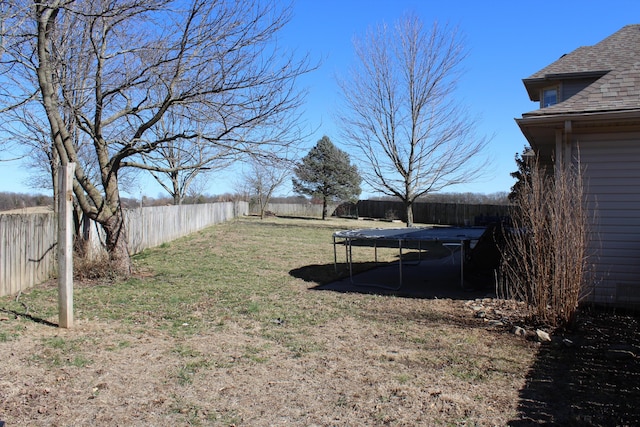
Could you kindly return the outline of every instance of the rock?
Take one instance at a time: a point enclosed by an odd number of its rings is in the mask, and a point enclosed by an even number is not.
[[[487,323],[491,326],[504,326],[504,323],[502,321],[498,320],[492,320]]]
[[[538,340],[541,342],[549,342],[552,340],[551,339],[550,335],[546,332],[539,329],[538,328],[535,332]]]
[[[485,311],[476,311],[474,314],[475,317],[478,318],[485,318],[486,316],[486,315]]]
[[[609,349],[608,349],[606,353],[606,357],[611,360],[628,360],[635,359],[637,356],[632,352],[628,350],[615,349],[611,348]]]
[[[515,326],[513,332],[516,336],[524,336],[526,335],[526,331],[524,328],[517,326]]]

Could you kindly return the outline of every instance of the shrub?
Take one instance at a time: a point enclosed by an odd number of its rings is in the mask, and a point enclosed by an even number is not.
[[[531,176],[523,182],[522,190],[516,199],[512,214],[513,228],[507,236],[500,271],[502,286],[512,297],[525,301],[533,310],[538,321],[554,326],[568,325],[573,321],[579,302],[583,298],[589,265],[588,248],[590,233],[588,213],[584,199],[583,177],[579,160],[572,165],[556,167],[553,175],[548,173],[536,160],[531,170]]]

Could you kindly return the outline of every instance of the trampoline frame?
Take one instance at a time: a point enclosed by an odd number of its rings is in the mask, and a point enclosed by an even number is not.
[[[460,245],[460,287],[464,289],[464,267],[465,251],[469,249],[471,241],[477,241],[485,231],[487,227],[412,227],[408,228],[377,228],[344,230],[333,233],[334,265],[335,271],[338,272],[337,245],[344,245],[346,261],[348,265],[351,284],[358,285],[353,278],[353,260],[352,247],[355,242],[362,241],[373,242],[375,262],[378,262],[377,250],[378,242],[397,242],[399,257],[398,265],[399,277],[397,287],[372,284],[360,284],[362,285],[373,286],[393,290],[399,290],[403,283],[403,248],[407,248],[411,242],[417,242],[418,248],[418,264],[420,263],[422,250],[421,243],[425,242],[438,243],[442,245]]]

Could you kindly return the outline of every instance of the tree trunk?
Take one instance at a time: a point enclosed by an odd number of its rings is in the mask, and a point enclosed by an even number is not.
[[[74,251],[79,257],[84,258],[89,252],[90,224],[90,220],[88,216],[84,214],[84,213],[77,204],[74,204],[73,214],[74,226],[74,233],[75,237],[74,242]]]
[[[108,162],[109,150],[105,140],[94,140],[101,171],[105,192],[103,197],[95,186],[91,185],[78,161],[78,157],[73,145],[72,132],[60,113],[59,106],[65,104],[58,99],[58,85],[54,80],[56,65],[56,61],[51,59],[51,38],[54,33],[50,30],[55,27],[56,18],[63,4],[55,2],[50,3],[37,3],[35,11],[37,16],[37,58],[40,66],[36,70],[43,104],[51,129],[52,145],[61,164],[76,162],[75,177],[73,187],[76,198],[83,211],[93,219],[101,224],[106,234],[106,245],[115,274],[129,277],[131,273],[131,262],[129,257],[122,213],[120,209],[120,198],[118,190],[117,169],[111,169],[112,165]],[[79,182],[85,182],[82,187]],[[86,190],[92,194],[85,194]]]
[[[50,174],[51,172],[51,175],[53,186],[52,185],[53,191],[53,206],[54,212],[58,213],[59,207],[58,203],[59,195],[58,186],[57,182],[58,178],[58,174],[57,165],[55,168],[53,164],[50,167],[52,168]]]
[[[265,217],[266,203],[261,190],[259,189],[257,192],[258,201],[260,209],[260,217],[262,221]]]
[[[407,227],[413,227],[414,223],[413,212],[413,203],[411,202],[405,202],[406,212],[407,222],[406,220]]]
[[[327,215],[327,200],[325,196],[323,199],[322,220],[325,220]]]
[[[119,209],[111,218],[101,224],[106,234],[106,246],[109,256],[111,267],[118,276],[128,278],[131,274],[131,260],[129,255],[124,220],[122,213]]]

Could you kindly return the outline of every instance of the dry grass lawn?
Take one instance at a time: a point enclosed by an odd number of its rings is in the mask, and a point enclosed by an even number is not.
[[[123,284],[77,283],[75,293],[76,327],[68,331],[56,328],[56,291],[53,285],[40,286],[19,296],[0,298],[0,419],[10,426],[69,426],[92,425],[117,426],[188,425],[235,426],[454,426],[495,426],[521,420],[521,394],[540,348],[538,344],[515,336],[505,329],[493,329],[474,317],[463,299],[422,299],[311,290],[315,285],[335,279],[331,235],[334,230],[364,226],[354,222],[272,218],[264,220],[245,218],[211,228],[135,256],[136,276]],[[296,278],[289,272],[306,267],[316,269],[315,282]]]

